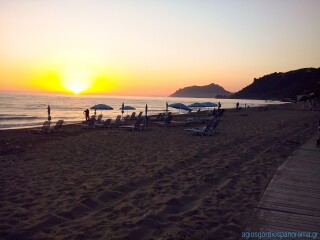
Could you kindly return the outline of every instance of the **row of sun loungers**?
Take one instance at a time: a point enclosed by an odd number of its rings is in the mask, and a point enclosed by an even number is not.
[[[191,124],[202,123],[206,123],[206,126],[199,128],[193,128],[185,129],[186,131],[196,135],[207,136],[213,135],[218,132],[216,128],[219,123],[219,118],[217,117],[222,115],[224,111],[220,111],[212,117],[202,118],[188,118],[184,121],[174,121],[170,111],[167,115],[161,113],[157,116],[148,118],[147,121],[155,121],[154,124],[160,126],[167,126],[165,127],[174,126],[186,126]],[[137,117],[133,113],[130,118],[121,119],[121,115],[118,115],[116,119],[113,121],[110,119],[102,120],[103,115],[101,113],[97,118],[93,114],[88,121],[81,124],[76,124],[86,128],[99,128],[118,127],[132,131],[141,130],[145,130],[145,118],[141,116],[142,112],[141,111]],[[36,133],[40,133],[44,134],[57,132],[61,131],[64,120],[58,120],[55,126],[51,126],[51,121],[45,121],[41,129],[31,129],[30,131]],[[125,125],[128,119],[132,120],[136,120],[133,125]]]
[[[220,121],[218,117],[212,117],[209,119],[205,119],[208,120],[206,126],[199,128],[195,128],[185,129],[185,131],[189,132],[195,135],[208,136],[210,136],[216,133],[218,133],[217,127]],[[165,122],[155,122],[157,125],[162,126],[179,126],[184,125],[182,126],[188,125],[192,123],[192,121],[173,121],[172,119],[172,115],[170,115],[163,121]]]
[[[224,113],[225,109],[221,109],[215,110],[215,109],[208,112],[208,116],[220,116]]]
[[[174,121],[172,116],[171,113],[170,111],[167,116],[164,119],[164,121],[158,121],[154,123],[160,126],[185,126],[192,123],[191,121],[187,119],[186,121]]]
[[[218,118],[212,118],[207,124],[206,126],[201,128],[197,128],[185,129],[185,131],[189,132],[195,135],[206,136],[210,136],[216,133],[218,133],[217,127],[220,121],[220,119]]]
[[[43,128],[37,129],[30,129],[31,132],[34,133],[44,134],[60,132],[62,130],[62,126],[64,122],[64,120],[58,120],[54,126],[51,126],[51,122],[49,121],[45,121],[42,127]]]
[[[138,116],[135,116],[136,113],[134,112],[133,111],[130,117],[129,115],[124,118],[126,120],[137,120],[137,119],[142,117],[143,112],[141,112],[143,111],[139,112]]]
[[[187,131],[193,134],[197,135],[206,136],[210,136],[218,132],[217,127],[219,123],[219,118],[212,118],[207,124],[205,127],[199,128],[195,128],[185,129],[185,131]],[[59,120],[56,124],[55,126],[50,126],[51,122],[49,121],[45,121],[41,129],[31,129],[30,131],[34,132],[35,133],[40,133],[44,134],[57,132],[61,131],[63,122],[65,122],[63,120]],[[145,126],[143,123],[144,118],[138,118],[135,123],[134,125],[126,125],[120,126],[120,128],[127,129],[133,131],[140,130],[144,130]],[[107,128],[110,124],[112,119],[108,119],[103,123],[98,124],[100,123],[94,125],[94,127],[103,127]],[[174,125],[175,123],[170,120],[173,119],[169,117],[162,123],[163,122],[157,124],[161,124],[164,126],[168,126],[172,124]]]
[[[218,132],[217,127],[220,121],[218,117],[211,117],[207,122],[206,126],[199,128],[193,128],[185,129],[185,131],[189,132],[195,135],[208,136],[210,136]],[[135,123],[132,125],[123,125],[120,121],[120,116],[121,118],[120,114],[113,123],[114,126],[120,126],[120,128],[129,130],[134,131],[140,130],[144,130],[145,126],[144,122],[144,118],[140,117],[136,119]],[[163,122],[155,122],[156,125],[163,126],[185,126],[190,124],[192,122],[188,121],[174,121],[172,120],[172,116],[170,113],[165,119]],[[96,124],[91,125],[94,127],[103,127],[108,128],[111,124],[111,119],[107,119],[104,123]]]
[[[126,125],[124,124],[128,121],[126,120],[121,119],[121,115],[118,115],[114,121],[110,120],[112,119],[107,119],[104,121],[102,121],[102,114],[100,118],[100,114],[96,120],[94,114],[88,121],[78,125],[82,126],[84,128],[99,128],[118,127],[125,128],[129,130],[139,130],[143,128],[144,128],[144,124],[141,123],[144,121],[144,118],[140,116],[139,118],[140,113],[137,118],[133,118],[131,119],[136,119],[136,121],[134,125]]]
[[[134,125],[128,125],[120,126],[120,128],[122,128],[133,131],[142,130],[144,130],[145,126],[143,123],[143,120],[145,120],[141,117],[137,118],[137,119]]]
[[[95,119],[95,115],[93,115],[89,120],[89,121],[77,125],[84,127],[82,128],[106,128],[110,126],[118,126],[122,125],[125,121],[121,120],[121,116],[119,114],[113,123],[111,119],[107,119],[104,121],[102,121],[102,116],[103,115],[98,115],[101,116],[100,119],[98,116],[98,119]]]

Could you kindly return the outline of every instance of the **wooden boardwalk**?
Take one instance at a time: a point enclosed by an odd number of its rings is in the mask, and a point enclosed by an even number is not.
[[[269,231],[278,232],[276,231],[304,232],[308,231],[313,232],[318,232],[317,239],[320,239],[320,148],[316,148],[316,135],[292,154],[277,171],[270,182],[258,206],[254,211],[247,228],[246,231]],[[314,239],[312,238],[281,238],[284,239]]]

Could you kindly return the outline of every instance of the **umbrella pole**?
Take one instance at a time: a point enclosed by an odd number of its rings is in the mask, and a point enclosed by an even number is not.
[[[148,107],[146,103],[145,112],[145,129],[147,126],[147,119]]]

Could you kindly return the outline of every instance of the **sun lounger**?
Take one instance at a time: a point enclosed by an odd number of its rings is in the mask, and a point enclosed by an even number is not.
[[[143,120],[144,119],[140,117],[140,118],[137,119],[134,125],[129,125],[121,126],[121,128],[124,128],[132,131],[139,130],[144,130],[144,124],[142,124]]]
[[[172,124],[172,117],[171,112],[169,112],[167,117],[165,118],[164,122],[155,122],[155,124],[157,124],[159,126],[171,126]]]
[[[123,119],[128,120],[135,120],[136,119],[135,114],[137,113],[133,112],[132,112],[131,116],[128,115]]]
[[[211,111],[208,113],[208,116],[220,116],[224,113],[225,109],[222,109],[216,110],[215,109]]]
[[[101,124],[102,123],[102,119],[103,115],[101,114],[99,115],[98,116],[98,117],[96,121],[96,123]]]
[[[88,122],[82,124],[82,127],[85,128],[95,128],[95,121],[96,123],[95,115],[92,115]]]
[[[136,112],[133,112],[130,117],[129,120],[136,120]]]
[[[192,118],[187,118],[185,121],[189,124],[199,124],[204,122],[200,119],[201,118],[195,117],[195,118],[191,117]]]
[[[111,123],[111,119],[107,119],[102,123],[97,123],[96,122],[95,127],[100,128],[105,128],[109,127],[110,123]]]
[[[51,126],[49,130],[50,133],[54,133],[57,132],[62,131],[62,126],[64,122],[64,120],[59,120],[57,121],[55,126]]]
[[[149,120],[152,121],[163,121],[164,119],[164,114],[160,113],[156,116],[150,117]]]
[[[143,112],[141,112],[143,111],[139,112],[138,116],[135,118],[137,119],[142,117]]]
[[[172,126],[186,126],[192,124],[192,121],[191,121],[187,119],[186,121],[178,121],[172,120],[171,123]]]
[[[43,124],[42,128],[40,129],[30,129],[30,132],[35,133],[46,134],[50,132],[50,126],[51,122],[49,121],[45,121]]]
[[[208,123],[205,127],[201,128],[198,128],[186,129],[184,130],[190,132],[195,135],[206,136],[210,136],[218,132],[218,130],[216,129],[218,125],[220,120],[215,118],[208,122]]]
[[[219,111],[218,109],[218,114],[215,116],[219,116],[223,115],[223,114],[225,110],[226,109],[220,109]]]
[[[158,125],[159,126],[184,126],[188,125],[192,123],[193,122],[188,120],[188,119],[184,121],[179,121],[173,120],[173,118],[171,114],[171,112],[169,112],[167,116],[164,121],[165,122],[156,122],[154,123]]]
[[[198,119],[200,120],[200,123],[205,123],[205,124],[209,122],[215,118],[217,117],[215,116],[211,117],[203,118]]]
[[[123,121],[121,119],[121,115],[118,115],[113,123],[112,120],[110,124],[112,126],[113,126],[117,127],[123,124]]]

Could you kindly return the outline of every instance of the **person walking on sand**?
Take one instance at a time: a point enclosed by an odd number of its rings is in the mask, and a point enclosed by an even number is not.
[[[221,104],[222,103],[218,102],[218,110],[222,109],[221,108]]]
[[[83,112],[84,114],[87,122],[88,120],[89,122],[89,110],[87,109]]]

